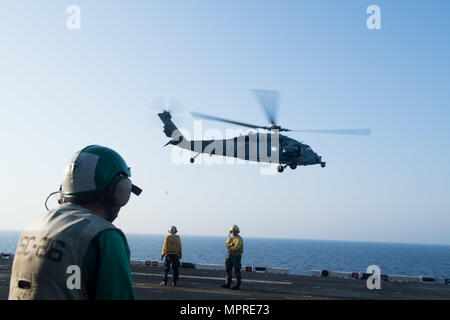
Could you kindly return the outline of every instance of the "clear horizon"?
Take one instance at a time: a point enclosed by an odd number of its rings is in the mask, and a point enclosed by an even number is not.
[[[450,244],[440,243],[425,243],[403,242],[397,242],[375,241],[352,240],[338,239],[314,239],[298,238],[276,237],[252,236],[247,236],[241,235],[245,238],[258,239],[263,239],[286,240],[291,240],[314,241],[318,241],[341,242],[358,242],[365,243],[388,244],[394,244],[417,245],[444,246],[450,246]],[[180,234],[180,238],[185,236],[190,237],[205,237],[226,238],[227,236],[200,234]],[[125,232],[125,235],[129,235],[158,236],[163,237],[168,233],[143,233]],[[0,230],[0,232],[16,232],[19,234],[22,230]]]

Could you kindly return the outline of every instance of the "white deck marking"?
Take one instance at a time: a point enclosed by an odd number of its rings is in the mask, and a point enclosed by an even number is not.
[[[279,281],[261,280],[245,279],[240,280],[243,282],[255,283],[272,284],[292,285],[292,282],[286,281]],[[215,280],[224,281],[225,279],[226,278],[213,277],[199,276],[195,276],[181,275],[178,277],[183,278],[201,279],[210,280]],[[146,273],[132,272],[133,275],[152,276],[156,276],[160,277],[164,275],[162,274]],[[172,277],[172,274],[168,276]]]
[[[215,294],[236,295],[245,296],[249,296],[249,294],[238,292],[229,292],[219,291],[196,289],[183,289],[183,291],[190,292],[198,292]]]

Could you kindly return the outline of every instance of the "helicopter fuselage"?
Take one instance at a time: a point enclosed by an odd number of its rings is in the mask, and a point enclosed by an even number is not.
[[[288,166],[294,169],[299,165],[311,165],[320,164],[323,168],[325,165],[320,156],[312,150],[309,146],[289,137],[279,134],[278,130],[271,130],[268,132],[251,132],[248,134],[226,139],[198,140],[189,140],[185,138],[171,120],[169,112],[159,113],[159,115],[164,124],[164,133],[172,139],[165,145],[171,144],[181,148],[189,150],[197,154],[204,154],[220,156],[231,157],[249,161],[272,163]],[[191,162],[194,162],[194,158],[191,158]]]

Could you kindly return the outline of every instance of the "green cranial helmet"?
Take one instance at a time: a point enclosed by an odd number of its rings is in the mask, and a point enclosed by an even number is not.
[[[173,233],[174,234],[178,232],[178,231],[176,227],[177,226],[171,226],[170,230],[169,228],[169,233]]]
[[[128,179],[131,175],[130,169],[120,155],[112,149],[106,147],[95,145],[90,145],[76,153],[66,168],[63,183],[61,189],[61,194],[63,202],[72,202],[81,203],[98,200],[110,200],[114,203],[116,196],[119,198],[119,207],[126,204],[129,198],[130,191],[138,195],[141,190],[132,184]]]

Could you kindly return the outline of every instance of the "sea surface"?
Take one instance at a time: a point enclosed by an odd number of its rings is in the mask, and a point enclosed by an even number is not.
[[[244,254],[242,260],[243,265],[289,268],[291,274],[298,274],[309,275],[311,270],[326,269],[332,271],[343,271],[356,272],[365,271],[369,265],[376,265],[380,267],[382,274],[414,275],[430,275],[450,277],[450,246],[444,245],[413,244],[340,241],[287,239],[253,238],[243,236],[244,240]],[[183,257],[182,261],[187,262],[211,264],[224,264],[226,253],[224,245],[227,237],[198,236],[180,235],[183,247]],[[127,234],[132,259],[141,260],[160,260],[164,235],[153,235]],[[0,231],[0,252],[14,253],[19,235],[19,231]]]

